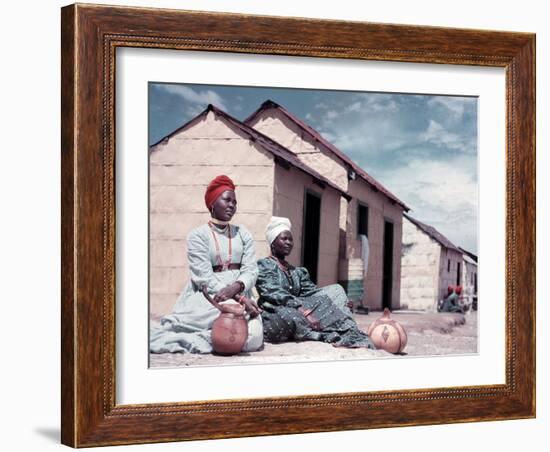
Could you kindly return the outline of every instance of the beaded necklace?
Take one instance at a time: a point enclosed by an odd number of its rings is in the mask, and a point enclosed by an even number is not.
[[[226,221],[220,220],[216,218],[212,217],[209,221],[211,223],[218,226],[225,226],[229,224],[229,221]]]
[[[224,262],[222,261],[221,256],[220,245],[217,238],[214,230],[215,226],[210,220],[208,223],[209,224],[216,249],[216,260],[218,264],[222,267],[222,272],[228,269],[232,259],[232,248],[231,229],[231,225],[228,223],[226,229],[229,243],[228,248],[228,259]]]

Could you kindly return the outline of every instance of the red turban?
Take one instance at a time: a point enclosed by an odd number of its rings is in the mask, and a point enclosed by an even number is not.
[[[222,193],[228,190],[235,191],[235,186],[232,180],[228,176],[220,175],[216,177],[209,183],[205,193],[205,203],[209,211],[214,203]]]

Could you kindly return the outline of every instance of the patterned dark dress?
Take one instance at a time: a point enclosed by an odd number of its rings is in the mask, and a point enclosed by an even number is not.
[[[375,348],[366,333],[361,331],[352,317],[351,312],[347,306],[347,297],[342,287],[336,284],[319,289],[311,280],[307,268],[288,266],[286,270],[272,256],[258,261],[259,272],[256,287],[260,296],[259,304],[263,311],[262,316],[265,341],[275,343],[290,341],[303,341],[310,340],[326,342],[337,346],[355,348],[362,347]]]

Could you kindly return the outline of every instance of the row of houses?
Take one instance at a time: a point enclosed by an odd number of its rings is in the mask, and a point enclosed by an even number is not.
[[[402,258],[401,262],[402,272],[400,305],[401,309],[428,310],[436,310],[438,301],[446,297],[449,286],[462,286],[462,301],[468,305],[477,304],[477,256],[457,246],[433,227],[404,214],[402,249]]]
[[[406,265],[415,249],[417,238],[405,239],[410,236],[408,223],[415,224],[408,214],[409,207],[310,126],[276,103],[268,100],[243,122],[214,106],[210,105],[200,114],[150,147],[149,195],[150,211],[150,305],[152,316],[158,316],[170,312],[176,299],[189,277],[186,259],[186,237],[190,230],[207,221],[209,216],[203,205],[203,194],[207,184],[215,175],[226,174],[238,184],[239,208],[237,222],[246,225],[255,238],[258,258],[268,255],[269,249],[264,236],[264,230],[272,215],[288,217],[292,221],[295,247],[289,259],[292,264],[306,266],[317,285],[325,285],[337,282],[343,285],[351,299],[372,310],[388,308],[431,309],[426,298],[427,291],[420,291],[410,285],[415,272]],[[451,255],[457,248],[445,247]],[[438,297],[444,284],[437,288]],[[458,262],[458,253],[451,258]]]

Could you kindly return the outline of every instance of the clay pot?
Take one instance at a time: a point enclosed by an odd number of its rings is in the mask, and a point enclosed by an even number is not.
[[[248,323],[245,317],[245,307],[239,304],[229,304],[231,303],[220,304],[214,301],[208,293],[206,286],[202,286],[202,293],[208,301],[220,311],[220,316],[212,323],[211,337],[212,345],[214,352],[223,355],[232,355],[240,353],[245,344],[248,337]]]
[[[211,334],[212,346],[216,353],[224,355],[231,355],[240,353],[246,342],[248,335],[248,325],[244,315],[244,308],[239,305],[224,305],[223,310],[218,318],[213,322]]]
[[[390,318],[390,310],[385,307],[383,315],[369,326],[367,333],[376,347],[376,348],[381,349],[394,354],[403,352],[407,343],[407,336],[405,331],[401,325],[396,321]]]

